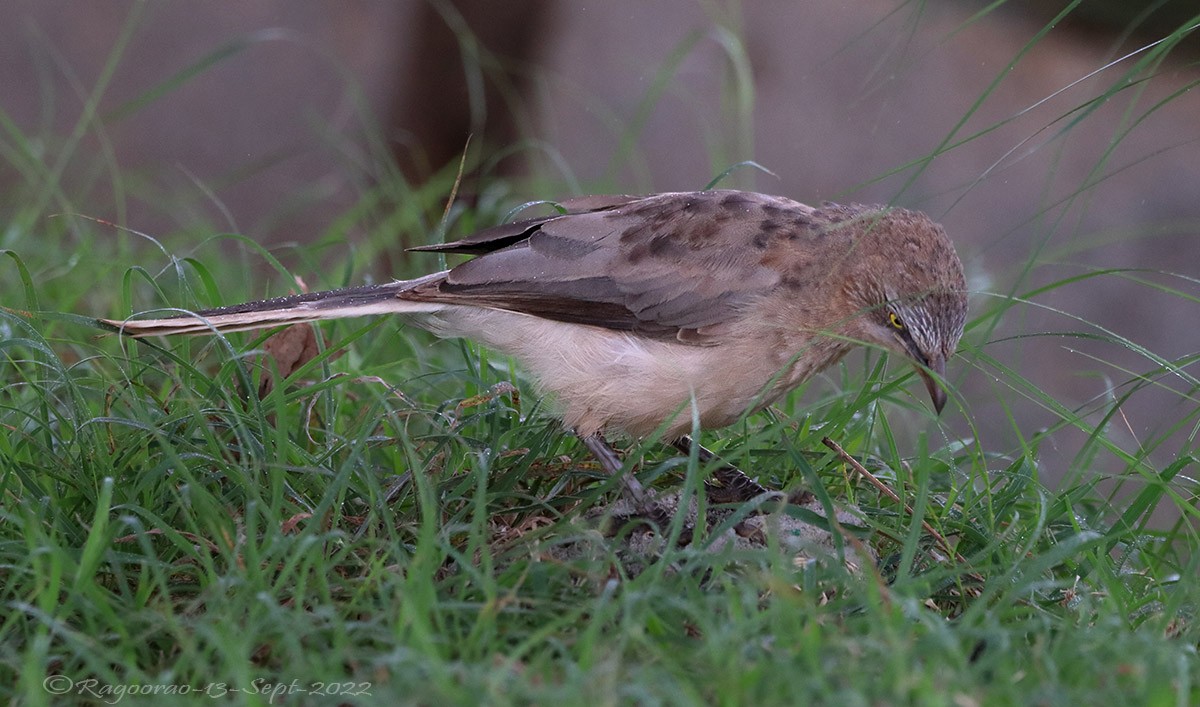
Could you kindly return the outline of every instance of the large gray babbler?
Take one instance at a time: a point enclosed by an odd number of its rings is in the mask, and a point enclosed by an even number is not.
[[[565,425],[579,435],[609,473],[618,473],[622,464],[602,435],[610,430],[644,437],[662,428],[678,449],[689,449],[694,405],[703,428],[719,428],[775,400],[862,343],[904,356],[916,366],[939,413],[947,399],[939,381],[964,329],[967,305],[962,265],[944,231],[922,213],[879,206],[825,204],[817,209],[785,198],[739,191],[717,190],[634,196],[581,197],[560,203],[563,212],[489,228],[457,242],[413,249],[478,256],[451,269],[413,280],[270,299],[161,319],[100,320],[107,326],[136,337],[227,332],[370,314],[395,314],[442,337],[467,337],[520,360],[542,389],[557,398]],[[742,496],[766,491],[734,468],[718,471],[718,482]],[[646,497],[634,478],[625,478],[627,490],[639,506]]]

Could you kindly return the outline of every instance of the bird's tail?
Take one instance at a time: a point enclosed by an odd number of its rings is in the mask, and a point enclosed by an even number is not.
[[[445,273],[437,273],[419,279],[281,297],[212,309],[178,314],[167,318],[118,320],[100,319],[101,324],[117,332],[139,338],[183,334],[213,334],[283,326],[303,322],[391,313],[416,313],[438,310],[442,305],[402,299],[403,293],[417,286],[443,277]]]

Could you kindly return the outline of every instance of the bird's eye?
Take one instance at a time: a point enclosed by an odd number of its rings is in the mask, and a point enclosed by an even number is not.
[[[889,321],[892,326],[899,331],[903,331],[907,328],[903,322],[895,312],[889,312]]]

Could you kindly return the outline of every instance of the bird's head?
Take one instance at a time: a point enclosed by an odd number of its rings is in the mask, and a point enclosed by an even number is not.
[[[962,264],[944,230],[923,214],[906,210],[856,206],[842,207],[853,235],[845,293],[856,313],[849,330],[853,337],[907,358],[924,380],[936,411],[941,412],[948,396],[941,384],[947,360],[956,349],[966,321],[967,301]]]

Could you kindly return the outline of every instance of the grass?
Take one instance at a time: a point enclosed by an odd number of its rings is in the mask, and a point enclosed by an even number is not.
[[[260,336],[172,341],[167,348],[100,335],[87,317],[161,306],[196,308],[263,296],[260,273],[273,272],[272,295],[287,289],[291,273],[270,254],[235,236],[148,241],[86,218],[87,198],[59,182],[74,153],[34,160],[33,139],[8,128],[3,149],[24,179],[3,202],[12,207],[0,261],[0,352],[0,698],[31,704],[55,703],[54,688],[79,701],[132,697],[111,690],[198,690],[185,701],[206,705],[215,696],[246,703],[581,704],[1188,704],[1200,701],[1198,550],[1194,444],[1190,439],[1163,465],[1150,461],[1160,438],[1129,451],[1105,434],[1125,399],[1119,395],[1078,410],[1038,397],[1058,420],[1089,435],[1066,484],[1051,489],[1038,478],[1038,436],[998,449],[986,439],[952,440],[932,424],[909,375],[890,374],[877,356],[854,359],[771,410],[704,440],[771,486],[813,488],[823,500],[862,508],[863,538],[879,554],[879,566],[855,574],[836,561],[800,563],[777,541],[757,550],[707,550],[708,534],[637,559],[584,516],[615,495],[579,444],[560,430],[511,362],[464,342],[440,342],[391,320],[337,322],[323,328],[324,352],[260,398]],[[331,230],[331,242],[288,253],[314,289],[368,279],[364,266],[389,239],[428,240],[453,179],[447,176],[413,192],[387,183]],[[991,327],[1008,309],[1039,291],[980,301],[956,364],[994,375],[1016,396],[1039,393],[992,351]],[[697,492],[705,469],[648,444],[635,449],[644,477]],[[335,243],[345,222],[374,216],[390,196],[404,206],[378,220],[377,239],[351,252]],[[1146,370],[1127,372],[1129,391],[1167,371],[1187,378],[1188,358],[1166,362],[1145,351]],[[887,499],[821,442],[836,440],[900,496]],[[1122,462],[1122,495],[1103,489],[1088,467],[1099,452]],[[499,196],[477,211],[451,210],[449,230],[502,218],[508,204]],[[951,540],[957,558],[938,550],[924,523]],[[1179,424],[1194,425],[1199,407],[1193,403]]]

